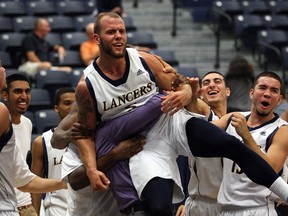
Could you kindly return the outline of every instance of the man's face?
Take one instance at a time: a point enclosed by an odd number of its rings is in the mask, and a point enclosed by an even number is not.
[[[59,106],[55,105],[54,109],[59,115],[61,120],[65,118],[68,113],[70,112],[71,106],[74,103],[75,99],[75,93],[72,93],[68,92],[70,93],[65,93],[61,95],[59,103]]]
[[[41,36],[44,38],[51,30],[51,28],[49,22],[46,20],[42,20],[40,25],[39,26],[39,31],[41,32]]]
[[[267,116],[270,114],[272,114],[276,106],[281,102],[282,98],[281,91],[280,92],[281,86],[281,85],[279,81],[271,77],[260,77],[255,87],[250,90],[250,96],[252,103],[252,110],[257,112],[256,113],[262,116]]]
[[[8,92],[3,91],[2,95],[3,99],[7,102],[7,105],[12,116],[13,115],[20,115],[25,113],[30,103],[31,95],[30,96],[31,90],[31,89],[28,82],[26,81],[18,80],[12,82],[8,91]]]
[[[95,41],[98,43],[100,51],[102,51],[102,53],[114,58],[121,58],[125,57],[125,51],[127,40],[125,25],[122,19],[116,18],[107,17],[103,17],[101,21],[101,30],[100,35],[95,34],[94,37],[95,37]]]
[[[202,83],[201,91],[201,95],[203,98],[203,99],[209,106],[214,105],[220,102],[225,101],[230,94],[230,89],[227,87],[226,87],[224,79],[220,74],[216,73],[210,73],[203,78]]]

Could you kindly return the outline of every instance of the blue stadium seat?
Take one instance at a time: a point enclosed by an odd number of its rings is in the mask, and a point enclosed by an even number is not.
[[[25,33],[16,32],[12,32],[12,33],[7,32],[0,35],[0,50],[2,50],[7,52],[10,54],[11,60],[13,63],[13,67],[16,68],[19,66],[19,55],[21,48],[22,39],[24,38],[25,34]]]
[[[213,5],[212,9],[217,21],[220,26],[220,28],[222,31],[229,32],[233,30],[234,21],[234,17],[237,15],[243,14],[243,10],[241,6],[240,2],[236,1],[218,0],[213,3]]]
[[[53,15],[55,16],[49,16],[48,19],[50,23],[52,33],[53,32],[59,32],[57,33],[70,32],[75,31],[73,20],[71,17],[67,16],[57,15]]]
[[[37,72],[35,76],[35,82],[36,88],[47,89],[49,93],[51,102],[54,100],[55,93],[57,89],[64,87],[69,87],[71,86],[70,82],[71,76],[69,73],[63,71],[53,70],[41,70]]]
[[[272,14],[280,14],[287,15],[288,13],[288,1],[270,1],[267,3],[267,7],[271,10]]]
[[[176,68],[177,70],[177,72],[187,77],[199,77],[198,70],[196,67],[187,65],[181,65],[181,64]]]
[[[24,116],[30,119],[33,127],[32,128],[32,133],[37,133],[36,121],[35,120],[34,112],[30,111],[26,111],[24,114]]]
[[[62,36],[63,44],[66,50],[74,50],[79,51],[81,43],[88,40],[86,33],[82,32],[66,32],[68,33],[63,33]]]
[[[2,51],[0,51],[0,55],[1,63],[4,68],[13,68],[13,67],[12,63],[11,58],[8,52]]]
[[[264,22],[267,28],[269,29],[273,29],[288,30],[288,16],[284,15],[280,14],[282,15],[275,14],[277,15],[265,15],[264,18]]]
[[[69,66],[73,68],[85,67],[85,66],[82,61],[80,57],[79,51],[71,50],[66,50],[66,54],[63,62],[59,63],[59,66]]]
[[[0,16],[0,24],[1,28],[0,29],[0,33],[11,32],[15,31],[14,30],[14,27],[12,21],[13,20],[9,17]]]
[[[76,87],[80,79],[83,74],[83,70],[86,68],[74,68],[72,73],[71,74],[71,87]]]
[[[41,134],[42,133],[50,129],[55,127],[59,124],[60,120],[60,118],[57,112],[54,111],[54,109],[42,109],[44,110],[39,110],[34,113],[35,117],[35,121],[37,130],[37,133]]]
[[[79,0],[63,1],[64,0],[57,2],[57,6],[58,14],[61,15],[75,16],[78,15],[90,14],[91,12],[87,10],[87,8],[84,2]]]
[[[46,34],[45,40],[46,40],[52,45],[63,45],[62,37],[61,33],[53,32],[49,32],[47,36]]]
[[[80,31],[85,32],[86,28],[86,25],[91,22],[93,22],[94,23],[96,18],[94,16],[90,15],[78,15],[80,16],[76,16],[72,19],[74,19],[74,26],[76,31],[80,32],[82,32]]]
[[[49,1],[40,1],[34,0],[26,3],[26,7],[28,15],[37,16],[46,16],[57,15],[58,13],[57,9],[56,8],[55,2]]]
[[[23,2],[15,1],[2,1],[0,5],[0,15],[5,16],[10,16],[8,17],[27,15],[27,13],[25,5]]]
[[[242,1],[242,7],[244,11],[244,13],[248,14],[252,14],[263,15],[271,14],[272,11],[270,9],[267,5],[265,1]]]
[[[159,56],[166,62],[172,66],[173,67],[178,66],[179,62],[176,58],[174,52],[175,51],[163,49],[155,49],[151,51],[151,53]]]
[[[31,97],[30,104],[27,110],[29,111],[36,112],[37,110],[44,109],[48,109],[52,108],[52,105],[50,97],[48,90],[44,89],[34,88],[32,88],[31,93]]]
[[[240,41],[244,47],[248,48],[254,54],[256,46],[255,40],[256,42],[257,40],[257,33],[258,31],[266,28],[263,19],[260,15],[252,15],[248,14],[250,15],[238,15],[234,21],[235,37],[235,45],[236,49],[238,49],[242,46],[238,46],[238,42],[240,39]]]
[[[32,16],[18,16],[13,18],[14,31],[17,32],[23,32],[25,33],[33,31],[36,19],[36,17]]]
[[[281,68],[282,64],[282,60],[281,51],[282,47],[288,46],[288,38],[286,33],[284,30],[266,29],[268,30],[263,30],[258,32],[257,36],[258,50],[257,48],[258,56],[258,62],[263,66],[266,71],[269,68],[277,69]],[[262,55],[264,58],[264,60],[262,60]]]
[[[153,34],[149,32],[141,31],[136,31],[134,32],[128,32],[127,35],[127,43],[133,45],[148,47],[153,49],[157,48],[157,43],[154,41]]]
[[[126,30],[127,32],[132,31],[136,31],[137,29],[137,28],[134,24],[132,17],[126,16],[127,17],[122,17],[123,20],[125,24]]]

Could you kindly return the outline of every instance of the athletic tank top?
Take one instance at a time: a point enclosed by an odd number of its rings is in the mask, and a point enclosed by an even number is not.
[[[85,80],[90,92],[96,103],[97,119],[100,120],[105,121],[118,116],[125,114],[133,109],[142,105],[152,96],[157,93],[157,90],[154,76],[144,60],[135,49],[127,48],[125,57],[126,61],[126,69],[123,77],[117,80],[112,80],[105,75],[100,69],[95,61],[84,70]]]

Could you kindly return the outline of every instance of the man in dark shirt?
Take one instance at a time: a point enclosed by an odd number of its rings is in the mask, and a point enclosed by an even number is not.
[[[63,46],[59,45],[51,45],[45,38],[46,36],[51,30],[48,19],[42,18],[38,18],[35,23],[34,29],[32,33],[27,35],[23,40],[21,49],[24,59],[24,63],[19,66],[19,70],[24,71],[30,76],[34,77],[38,70],[59,70],[67,72],[71,72],[72,68],[64,66],[58,67],[53,66],[50,60],[50,54],[53,50],[58,53],[60,59],[65,57],[65,50]]]

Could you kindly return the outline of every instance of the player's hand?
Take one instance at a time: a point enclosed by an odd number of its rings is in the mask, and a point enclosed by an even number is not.
[[[146,144],[145,137],[140,135],[138,136],[137,136],[121,142],[112,149],[117,157],[117,160],[124,160],[128,159],[138,153],[143,150],[143,146]]]
[[[161,107],[161,111],[165,113],[169,113],[171,115],[175,114],[177,112],[187,104],[187,100],[188,102],[190,99],[187,94],[183,91],[175,91],[177,92],[169,91],[165,91],[166,93],[166,95],[160,98],[164,101],[161,103],[162,109]]]
[[[178,208],[175,216],[184,216],[185,212],[185,206],[184,205],[180,205]]]
[[[103,172],[96,170],[90,171],[92,170],[88,171],[87,170],[87,175],[90,181],[91,185],[93,189],[93,190],[100,191],[104,191],[109,187],[110,183],[109,179],[107,178]]]
[[[70,138],[75,140],[80,139],[85,139],[91,137],[93,135],[93,131],[86,125],[81,124],[76,122],[76,123],[73,124],[69,132]]]
[[[200,94],[200,90],[201,90],[199,83],[199,78],[191,77],[192,78],[187,78],[189,79],[189,83],[192,89],[192,100],[197,100],[195,99],[199,98]]]
[[[249,128],[248,130],[246,118],[243,114],[236,112],[231,116],[231,125],[236,128],[235,129],[238,135],[242,137],[242,138],[248,135],[250,135]]]

